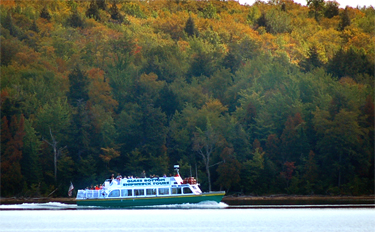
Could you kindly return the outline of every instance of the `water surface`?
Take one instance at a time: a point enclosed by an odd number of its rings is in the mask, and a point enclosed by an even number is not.
[[[232,208],[223,203],[217,204],[192,204],[152,207],[132,209],[121,209],[81,208],[74,205],[69,205],[58,203],[48,203],[44,204],[0,205],[0,231],[122,231],[219,231],[279,231],[283,232],[298,231],[333,231],[348,232],[356,231],[360,232],[375,231],[375,210],[371,208],[276,208],[255,209],[246,207],[240,208]]]

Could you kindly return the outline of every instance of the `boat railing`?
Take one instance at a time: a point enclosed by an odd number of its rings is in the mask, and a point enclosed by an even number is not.
[[[77,195],[77,199],[93,199],[104,198],[105,196],[105,192],[102,188],[101,190],[78,190]]]

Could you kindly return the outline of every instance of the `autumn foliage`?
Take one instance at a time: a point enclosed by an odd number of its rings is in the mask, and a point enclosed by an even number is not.
[[[197,175],[204,191],[220,189],[241,194],[338,194],[357,195],[374,193],[374,64],[375,48],[374,25],[375,11],[373,7],[355,8],[340,6],[337,2],[311,0],[306,7],[289,0],[263,2],[258,1],[251,5],[241,5],[236,1],[69,1],[59,0],[46,2],[5,0],[0,2],[1,46],[1,196],[46,196],[52,192],[57,196],[65,196],[71,180],[77,189],[103,182],[111,173],[138,176],[145,169],[147,173],[159,175],[172,173],[174,164],[180,164],[182,176]]]

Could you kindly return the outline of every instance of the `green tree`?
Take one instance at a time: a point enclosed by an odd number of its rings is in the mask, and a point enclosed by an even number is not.
[[[22,152],[23,156],[21,162],[21,167],[22,175],[27,177],[25,180],[29,188],[33,185],[38,185],[42,180],[42,170],[40,164],[40,152],[42,143],[38,137],[36,132],[32,125],[31,120],[25,120],[25,135],[23,139],[23,147]]]
[[[309,13],[314,17],[317,22],[319,22],[324,10],[324,0],[307,0],[307,6],[309,7],[310,11]]]
[[[357,120],[358,116],[358,112],[348,111],[342,108],[331,120],[328,111],[320,110],[318,107],[314,114],[314,127],[320,139],[317,142],[317,147],[322,155],[323,153],[323,165],[325,168],[326,174],[325,178],[330,179],[330,183],[332,187],[342,188],[342,185],[348,184],[355,176],[355,170],[365,167],[366,171],[369,164],[368,162],[359,151],[359,140],[364,134],[364,130],[358,124]]]
[[[227,193],[232,188],[240,183],[241,178],[240,175],[241,168],[241,164],[238,160],[237,161],[233,155],[233,148],[227,148],[224,148],[222,153],[221,154],[221,158],[222,158],[224,162],[219,165],[216,171],[220,174],[219,175],[216,182],[215,183],[220,186],[220,189],[225,188]]]
[[[206,129],[203,131],[201,128],[197,127],[193,139],[193,150],[195,151],[202,157],[206,172],[208,180],[208,184],[209,192],[211,192],[211,174],[210,170],[212,155],[214,151],[218,146],[220,141],[220,139],[219,135],[212,126],[210,121],[208,117],[206,120]]]
[[[211,4],[213,3],[209,3],[203,10],[202,13],[204,18],[211,19],[216,19],[218,18],[217,13],[216,7]]]
[[[241,172],[242,180],[242,184],[243,188],[246,193],[250,193],[254,191],[258,193],[260,189],[258,184],[260,184],[262,176],[262,172],[264,169],[264,156],[265,152],[260,152],[258,147],[253,153],[253,157],[243,163]]]

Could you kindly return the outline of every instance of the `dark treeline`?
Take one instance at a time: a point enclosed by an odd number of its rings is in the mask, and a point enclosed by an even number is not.
[[[63,1],[8,1],[0,2],[1,22],[1,196],[46,196],[55,190],[54,196],[65,196],[71,180],[77,189],[101,183],[113,173],[137,176],[144,170],[149,174],[161,175],[173,173],[173,164],[180,164],[182,176],[197,175],[203,190],[224,190],[230,193],[255,194],[306,194],[357,195],[374,194],[374,8],[340,8],[336,2],[310,1],[306,8],[289,0],[258,2],[251,6],[243,6],[233,1],[127,1],[123,0]]]

